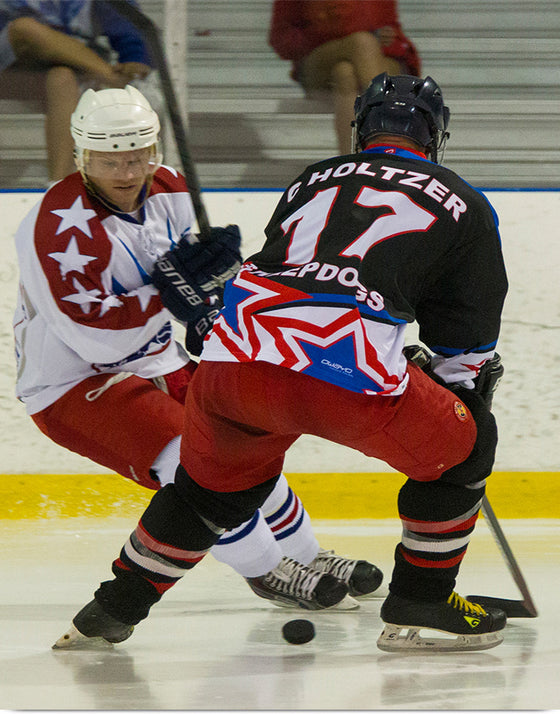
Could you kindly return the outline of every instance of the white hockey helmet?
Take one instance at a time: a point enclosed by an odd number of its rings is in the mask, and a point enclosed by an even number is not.
[[[82,95],[71,118],[71,132],[76,148],[76,158],[79,168],[83,168],[83,154],[86,149],[105,152],[121,152],[157,146],[160,127],[158,116],[142,93],[132,86],[128,84],[124,89],[114,88],[96,91],[89,89]],[[159,155],[157,163],[162,162]]]

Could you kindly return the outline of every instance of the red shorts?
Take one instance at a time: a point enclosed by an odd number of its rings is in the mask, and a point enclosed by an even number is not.
[[[203,362],[198,367],[187,394],[185,422],[181,448],[181,462],[189,475],[203,487],[224,492],[247,489],[278,475],[282,469],[285,452],[301,434],[312,434],[355,449],[367,455],[383,460],[395,469],[416,480],[427,481],[439,478],[444,471],[465,460],[471,451],[476,439],[476,425],[468,409],[452,392],[438,385],[414,365],[409,365],[410,382],[403,395],[396,397],[382,397],[362,395],[266,362],[246,363]]]
[[[170,441],[181,434],[183,422],[184,408],[182,403],[193,371],[190,365],[197,366],[194,362],[182,369],[165,376],[165,392],[151,381],[133,375],[104,389],[104,385],[115,375],[98,375],[87,378],[41,412],[32,415],[32,419],[43,433],[59,445],[88,458],[151,489],[159,489],[159,483],[150,476],[149,470],[157,456]]]

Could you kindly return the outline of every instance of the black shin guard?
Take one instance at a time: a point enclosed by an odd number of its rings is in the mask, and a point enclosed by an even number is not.
[[[192,505],[195,511],[204,518],[219,526],[228,530],[237,527],[251,518],[262,505],[273,490],[277,482],[279,475],[247,490],[231,492],[220,492],[212,491],[201,486],[192,479],[184,468],[180,465],[177,469],[175,479],[175,485],[182,499]]]
[[[497,442],[497,430],[494,418],[481,396],[473,390],[458,388],[456,392],[470,410],[477,427],[477,438],[469,456],[461,463],[444,472],[438,480],[430,482],[417,482],[409,479],[399,493],[399,512],[403,525],[403,540],[395,550],[395,565],[390,590],[403,597],[434,601],[447,598],[454,588],[460,565],[467,549],[469,537],[475,525],[485,488],[485,479],[491,474]]]
[[[186,571],[194,567],[217,541],[223,531],[201,517],[191,505],[180,497],[174,484],[168,484],[153,496],[136,529],[122,549],[119,557],[113,564],[114,580],[102,583],[95,595],[96,599],[107,613],[121,622],[135,624],[147,616],[151,606],[161,598],[162,594],[178,581]]]

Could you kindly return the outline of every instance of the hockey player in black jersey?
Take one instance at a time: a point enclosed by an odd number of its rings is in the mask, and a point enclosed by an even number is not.
[[[507,284],[495,212],[483,195],[438,162],[448,134],[449,111],[434,80],[382,74],[375,78],[355,106],[355,153],[322,161],[307,168],[286,189],[267,227],[264,247],[245,262],[236,277],[225,285],[224,306],[209,335],[187,399],[181,461],[174,483],[157,492],[113,567],[114,580],[102,583],[94,598],[74,619],[74,629],[88,637],[123,640],[179,576],[155,578],[147,563],[165,558],[178,574],[192,567],[226,529],[236,526],[257,509],[273,487],[288,447],[303,433],[313,434],[381,459],[408,477],[397,498],[404,533],[396,549],[390,592],[380,611],[385,627],[377,642],[381,649],[479,650],[501,643],[506,614],[464,600],[454,588],[493,465],[497,438],[496,422],[477,389],[479,370],[494,356]],[[431,350],[433,379],[403,355],[406,324],[418,322],[420,339]]]

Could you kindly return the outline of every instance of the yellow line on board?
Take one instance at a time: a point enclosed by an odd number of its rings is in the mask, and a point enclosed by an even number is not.
[[[140,516],[153,493],[116,474],[77,475],[9,474],[0,478],[0,519],[27,519],[89,516],[94,517],[114,516],[136,518]],[[288,481],[303,502],[311,517],[317,519],[376,519],[397,518],[397,494],[405,479],[401,473],[351,473],[287,474]],[[487,494],[498,518],[560,518],[560,472],[495,472],[488,480]]]

